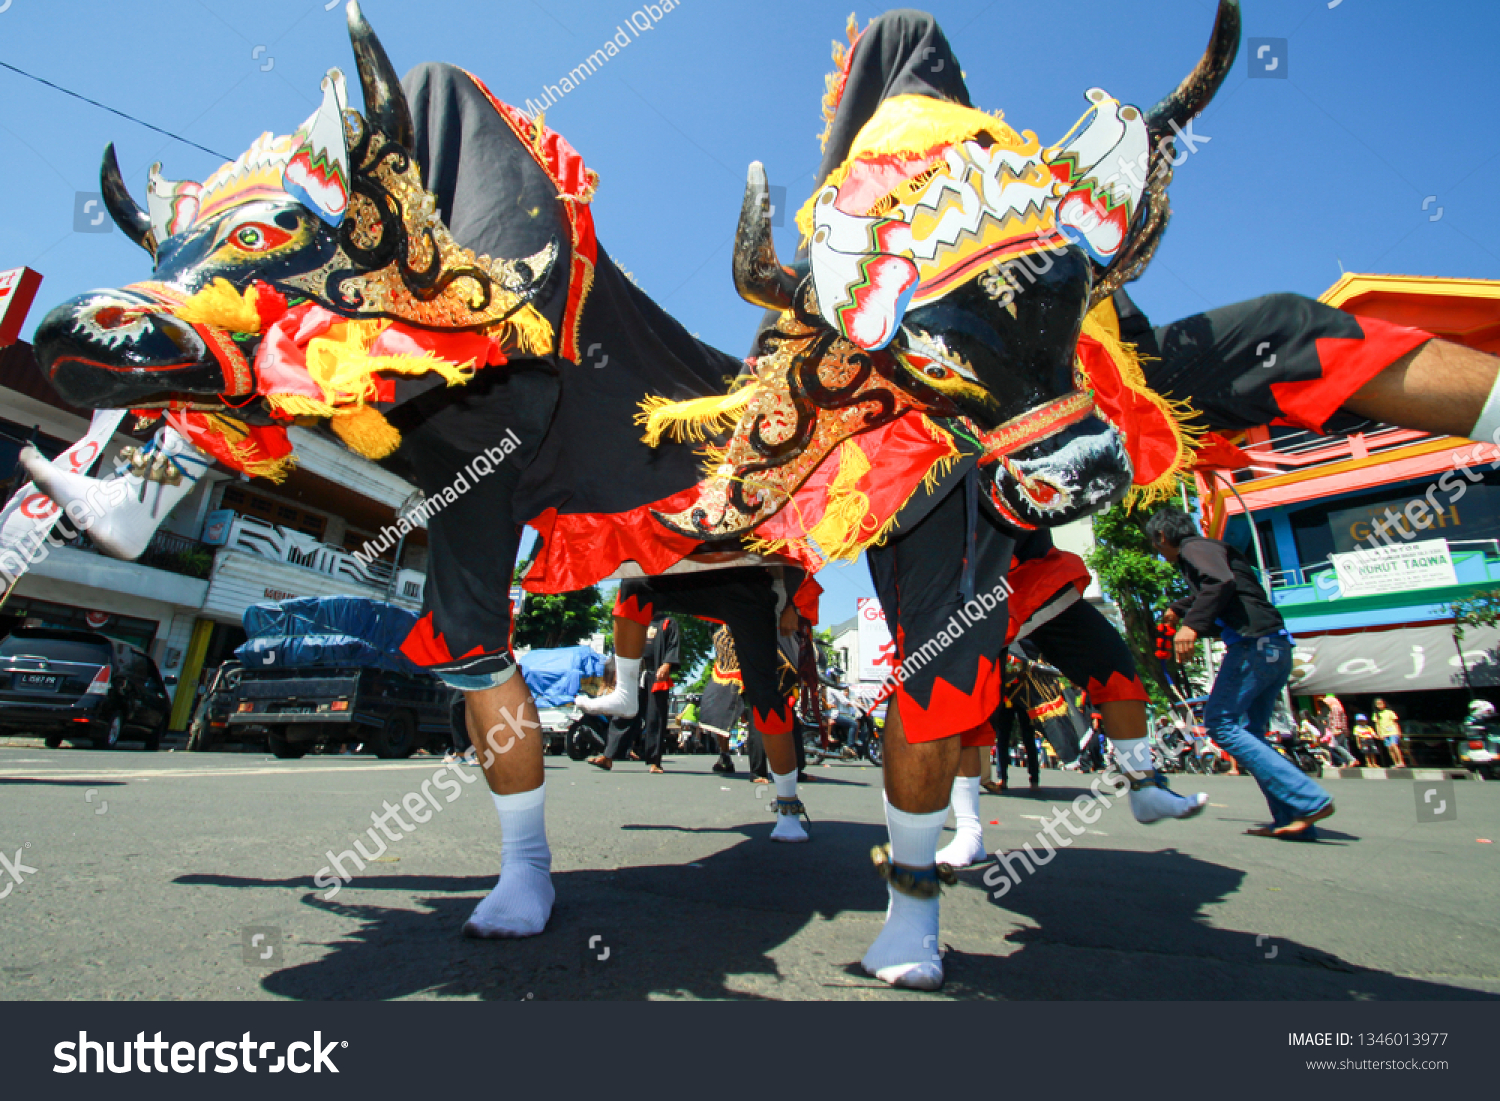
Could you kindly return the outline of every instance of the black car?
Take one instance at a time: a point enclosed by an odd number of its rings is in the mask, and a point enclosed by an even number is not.
[[[163,681],[152,660],[143,651],[92,632],[44,628],[20,628],[0,642],[0,734],[41,734],[50,748],[58,748],[64,740],[89,740],[96,749],[110,749],[123,740],[142,741],[147,752],[157,750],[170,715],[171,705]]]
[[[242,666],[237,660],[223,663],[215,672],[202,698],[198,703],[189,727],[189,735],[186,749],[190,752],[208,751],[217,747],[225,740],[228,726],[228,717],[237,701]],[[264,730],[255,732],[264,738]]]

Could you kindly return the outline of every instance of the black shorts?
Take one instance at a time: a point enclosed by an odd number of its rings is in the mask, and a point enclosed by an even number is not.
[[[427,520],[428,561],[422,617],[401,647],[403,654],[457,688],[472,690],[491,686],[516,665],[511,649],[512,625],[510,589],[522,528],[513,510],[517,488],[548,427],[557,394],[556,378],[539,369],[490,368],[463,387],[432,391],[389,412],[389,419],[404,434],[400,449],[384,464],[415,484],[425,495],[430,512]],[[510,448],[497,463],[492,455]]]
[[[649,624],[652,617],[665,612],[691,616],[725,625],[732,635],[744,686],[744,698],[751,708],[756,726],[764,733],[779,735],[792,731],[792,709],[779,674],[777,599],[770,571],[756,566],[627,580],[620,586],[615,615]]]
[[[1275,294],[1219,308],[1154,329],[1124,293],[1115,297],[1124,340],[1137,345],[1148,384],[1162,395],[1189,403],[1212,429],[1231,432],[1272,424],[1292,425],[1319,432],[1352,432],[1369,423],[1340,409],[1354,394],[1384,368],[1431,339],[1432,334],[1368,317],[1358,317],[1296,294]]]
[[[945,486],[946,496],[909,529],[867,553],[872,578],[896,645],[895,692],[905,733],[910,742],[924,742],[965,734],[965,744],[986,745],[994,738],[988,721],[999,705],[1009,624],[1007,579],[1015,539],[985,508],[979,508],[972,521],[964,480]],[[971,559],[973,592],[964,592],[966,557]]]

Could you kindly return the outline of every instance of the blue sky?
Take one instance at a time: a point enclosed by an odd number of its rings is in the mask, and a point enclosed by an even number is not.
[[[1500,6],[1468,0],[1423,5],[1401,0],[1245,0],[1246,39],[1285,39],[1258,63],[1246,49],[1218,100],[1195,129],[1210,140],[1178,170],[1172,196],[1176,217],[1155,263],[1134,293],[1158,323],[1274,290],[1320,294],[1345,270],[1500,279],[1500,218],[1492,199],[1500,166],[1500,122],[1482,113],[1500,29]],[[613,0],[365,0],[364,9],[400,71],[427,59],[457,63],[484,79],[499,97],[519,104],[561,78],[633,17],[654,25],[547,113],[603,179],[594,210],[601,242],[661,304],[707,340],[743,354],[757,314],[731,290],[729,251],[748,162],[758,159],[799,204],[818,162],[819,105],[832,39],[840,38],[854,0],[684,0],[656,22],[644,6]],[[340,3],[326,11],[325,0],[0,0],[0,59],[233,157],[265,129],[286,134],[316,108],[320,75],[334,65],[353,72]],[[952,0],[929,4],[955,44],[977,104],[1052,142],[1077,120],[1091,85],[1147,107],[1185,75],[1203,50],[1215,10],[1211,0]],[[168,177],[201,179],[219,163],[210,156],[0,68],[0,268],[29,265],[46,277],[27,332],[52,304],[92,287],[120,285],[146,276],[148,258],[120,235],[74,232],[76,194],[94,190],[103,144],[116,141],[127,180],[142,198],[147,167],[159,158]],[[870,584],[862,566],[828,573],[824,624],[848,617]],[[789,255],[796,242],[782,229],[779,243]],[[861,22],[884,9],[860,6]],[[1265,78],[1249,75],[1279,61]]]

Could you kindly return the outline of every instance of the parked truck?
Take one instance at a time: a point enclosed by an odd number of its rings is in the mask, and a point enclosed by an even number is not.
[[[277,758],[298,758],[318,744],[354,744],[382,758],[402,758],[429,744],[438,749],[448,744],[453,690],[406,659],[398,649],[416,621],[413,615],[392,605],[356,597],[325,597],[251,606],[243,617],[248,641],[235,652],[241,668],[232,686],[224,685],[228,738],[247,728],[263,728],[269,749]]]

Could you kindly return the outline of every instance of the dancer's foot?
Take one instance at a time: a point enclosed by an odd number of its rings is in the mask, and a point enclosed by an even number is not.
[[[1296,818],[1284,825],[1274,829],[1273,835],[1279,838],[1288,838],[1304,834],[1316,823],[1332,816],[1335,812],[1334,802],[1330,799],[1324,806],[1311,814]]]
[[[751,782],[757,784],[768,785],[772,783],[769,777],[763,776],[754,776]]]
[[[652,774],[665,774],[665,769],[659,764],[652,764],[648,771]]]
[[[937,991],[943,984],[944,976],[939,940],[940,903],[938,898],[920,899],[909,897],[888,886],[888,910],[882,931],[860,962],[866,972],[894,987],[927,991]]]
[[[711,769],[716,773],[730,775],[734,774],[736,770],[732,760],[725,754],[721,754],[718,762]]]
[[[555,897],[549,874],[531,865],[518,863],[515,868],[505,866],[496,886],[488,896],[478,904],[463,928],[464,935],[482,939],[502,939],[534,936],[541,933],[549,920]]]
[[[811,838],[800,819],[806,817],[806,809],[799,799],[778,799],[772,808],[777,815],[777,821],[769,839],[776,842],[793,843],[806,843]]]
[[[120,456],[130,464],[114,477],[96,479],[59,468],[29,445],[21,449],[19,460],[36,486],[71,516],[80,509],[94,521],[87,529],[90,541],[105,554],[128,561],[140,557],[170,512],[191,492],[211,461],[171,428],[163,428],[150,443]]]
[[[1005,781],[996,782],[988,781],[982,781],[981,784],[982,789],[992,795],[1002,795],[1007,789],[1007,785]]]
[[[1181,796],[1171,790],[1164,775],[1159,772],[1155,772],[1150,776],[1132,780],[1130,799],[1132,810],[1137,821],[1142,824],[1149,824],[1166,819],[1186,819],[1196,816],[1206,807],[1208,800],[1206,793],[1198,793],[1190,797]]]
[[[614,718],[633,718],[638,712],[638,692],[627,686],[617,685],[615,689],[599,697],[577,696],[574,704],[586,714],[607,716]]]
[[[612,770],[612,760],[606,756],[600,755],[588,759],[587,763],[606,771]]]
[[[960,829],[952,842],[937,853],[936,859],[939,864],[945,864],[955,869],[967,868],[985,862],[988,856],[983,843],[982,833],[976,834],[972,830]]]

